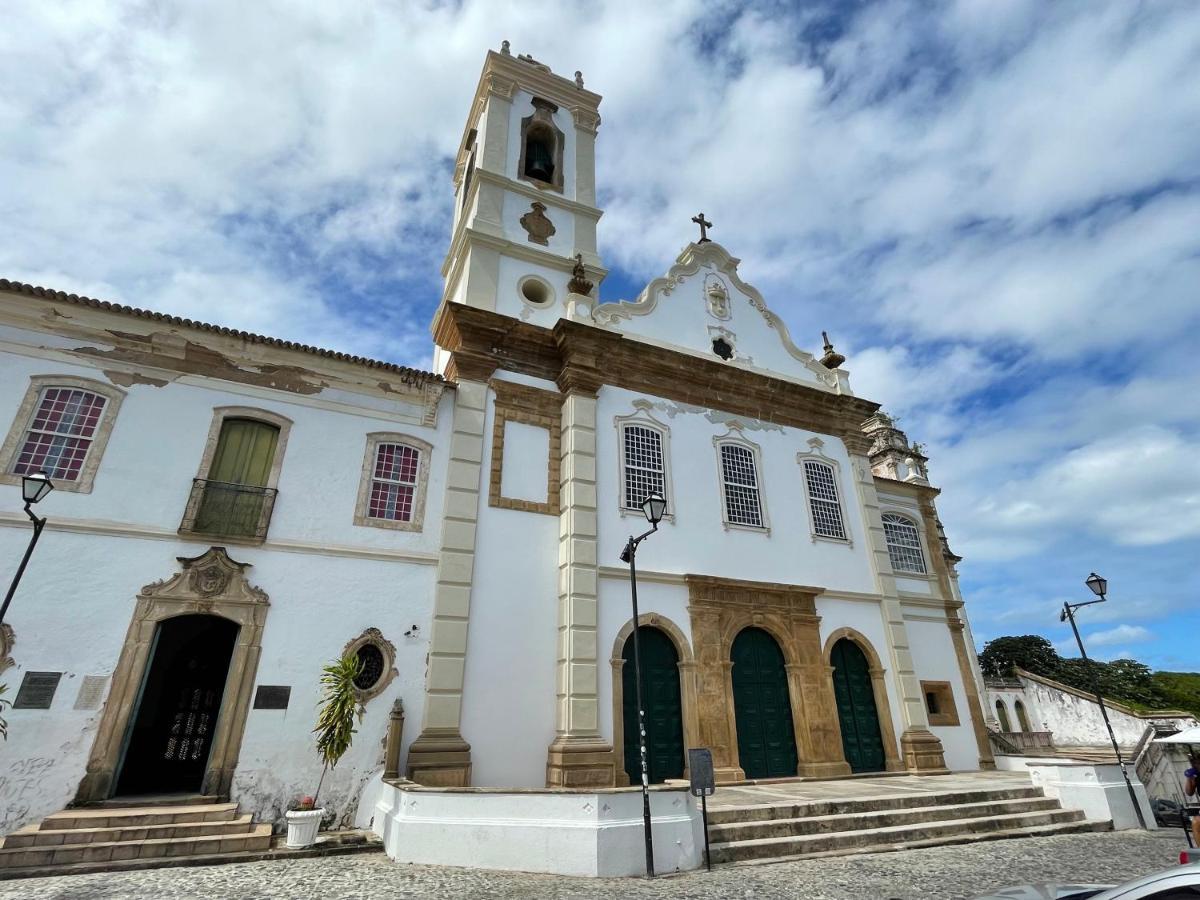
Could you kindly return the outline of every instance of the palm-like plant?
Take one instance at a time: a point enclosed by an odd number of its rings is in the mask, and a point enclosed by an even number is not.
[[[350,747],[356,730],[355,725],[361,721],[363,710],[356,693],[355,680],[361,672],[362,664],[356,655],[347,655],[323,667],[321,678],[324,694],[319,707],[316,727],[312,730],[317,736],[317,750],[325,765],[313,799],[314,807],[326,773],[337,764]]]

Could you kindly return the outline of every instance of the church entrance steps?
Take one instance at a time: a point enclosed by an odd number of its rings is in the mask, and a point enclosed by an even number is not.
[[[33,867],[59,867],[85,863],[106,863],[139,859],[149,860],[269,850],[273,832],[269,824],[255,825],[250,815],[238,815],[237,803],[164,804],[130,807],[106,807],[63,810],[6,837],[0,851],[0,870]]]
[[[796,782],[719,788],[710,805],[709,817],[712,860],[718,863],[759,862],[790,858],[873,852],[1027,836],[1111,829],[1111,823],[1088,821],[1079,810],[1064,810],[1056,799],[1048,798],[1025,774],[991,772],[919,777],[872,777],[820,782]]]
[[[963,804],[836,815],[818,815],[723,824],[710,827],[710,840],[722,842],[732,842],[770,838],[872,831],[889,827],[990,817],[1000,818],[1007,815],[1049,811],[1062,812],[1054,798],[1040,798]]]

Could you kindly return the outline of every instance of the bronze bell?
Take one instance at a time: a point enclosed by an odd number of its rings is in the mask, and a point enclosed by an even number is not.
[[[526,174],[530,177],[550,183],[553,179],[553,161],[548,147],[541,141],[531,141],[528,146],[528,158],[526,166]]]

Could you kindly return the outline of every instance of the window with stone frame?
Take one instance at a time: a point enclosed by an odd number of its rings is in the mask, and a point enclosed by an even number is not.
[[[918,529],[916,523],[907,517],[896,513],[884,513],[882,517],[886,543],[892,568],[896,573],[908,573],[925,575],[927,571]]]
[[[105,398],[96,393],[76,388],[60,387],[47,387],[42,390],[37,409],[12,467],[13,474],[24,475],[44,471],[53,480],[76,481],[91,447],[96,430],[104,413],[107,402]]]
[[[761,528],[765,526],[761,503],[757,466],[754,452],[748,447],[735,443],[720,443],[719,449],[726,521],[729,524]]]
[[[832,466],[812,459],[807,459],[802,462],[813,529],[816,535],[843,540],[847,538],[843,520],[835,472]]]
[[[405,443],[378,443],[376,450],[375,463],[368,502],[367,517],[402,522],[411,522],[413,518],[415,497],[420,469],[421,454],[419,449]]]
[[[23,476],[44,470],[59,490],[89,492],[123,394],[111,386],[78,377],[36,376],[31,378],[28,390],[0,453],[0,482],[18,484]]]
[[[666,463],[663,434],[656,428],[642,423],[625,423],[620,430],[623,450],[623,505],[625,509],[640,511],[642,503],[650,493],[658,492],[670,502],[666,487]]]
[[[354,524],[413,531],[421,531],[430,458],[431,445],[412,436],[392,433],[372,433],[368,438],[359,493],[354,520]]]

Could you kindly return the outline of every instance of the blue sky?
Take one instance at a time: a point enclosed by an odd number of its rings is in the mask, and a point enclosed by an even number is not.
[[[504,40],[605,95],[597,150],[606,300],[630,296],[667,267],[695,232],[690,219],[699,209],[800,343],[817,349],[823,328],[832,334],[858,393],[882,402],[929,451],[947,531],[957,553],[976,639],[1030,631],[1069,641],[1055,614],[1064,599],[1087,599],[1083,580],[1093,568],[1110,578],[1111,603],[1084,612],[1084,632],[1098,656],[1133,655],[1159,667],[1198,670],[1200,521],[1200,367],[1194,350],[1200,329],[1200,12],[1190,0],[999,0],[765,3],[667,2],[248,3],[226,0],[187,4],[14,0],[0,39],[0,275],[409,364],[429,364],[428,320],[438,299],[451,210],[450,168],[484,52]]]

